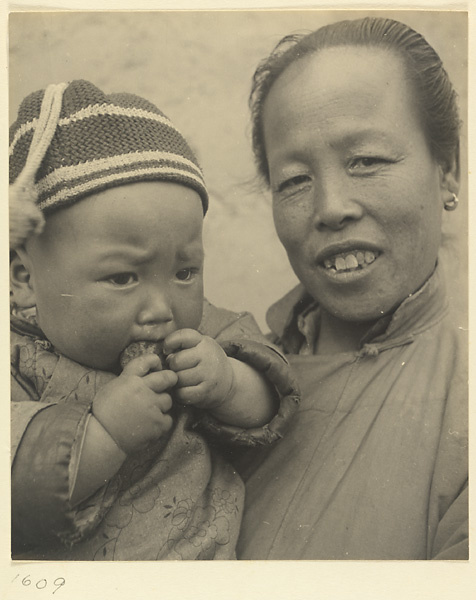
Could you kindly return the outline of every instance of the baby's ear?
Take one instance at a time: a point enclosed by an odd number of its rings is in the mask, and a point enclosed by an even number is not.
[[[36,305],[36,297],[31,282],[28,257],[24,250],[11,251],[10,258],[10,301],[20,308],[28,308]]]

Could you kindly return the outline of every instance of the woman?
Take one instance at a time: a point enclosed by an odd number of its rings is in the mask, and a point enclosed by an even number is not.
[[[467,351],[464,331],[454,325],[447,304],[438,259],[443,211],[456,209],[459,184],[459,122],[455,93],[436,53],[420,35],[399,21],[369,18],[332,24],[310,34],[286,37],[256,71],[251,99],[254,150],[259,170],[271,189],[276,230],[301,285],[268,310],[268,323],[299,375],[303,396],[300,410],[283,440],[243,467],[247,486],[247,502],[238,555],[242,559],[467,559]]]

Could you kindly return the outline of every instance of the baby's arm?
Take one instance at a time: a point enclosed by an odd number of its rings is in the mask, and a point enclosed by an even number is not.
[[[165,434],[172,427],[172,417],[166,413],[170,410],[172,403],[170,395],[164,392],[177,383],[177,375],[171,371],[156,371],[160,366],[159,356],[148,354],[132,360],[124,369],[120,376],[102,387],[93,401],[91,416],[86,429],[81,450],[78,469],[71,497],[73,507],[89,496],[110,479],[119,470],[127,455],[139,451]]]
[[[265,377],[248,364],[227,356],[219,344],[211,338],[191,329],[183,329],[170,334],[164,342],[164,352],[167,356],[167,365],[177,373],[178,381],[175,397],[185,405],[194,405],[210,411],[216,418],[225,423],[241,427],[259,427],[269,422],[278,410],[279,397],[276,391]]]

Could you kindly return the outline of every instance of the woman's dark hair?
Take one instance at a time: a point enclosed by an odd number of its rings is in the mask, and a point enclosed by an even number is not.
[[[259,174],[269,183],[269,174],[263,132],[263,109],[265,101],[274,82],[292,63],[325,48],[356,45],[361,46],[386,48],[395,52],[404,59],[408,76],[414,88],[416,101],[420,111],[423,129],[434,159],[445,169],[450,169],[454,162],[459,160],[459,134],[460,122],[455,92],[447,74],[437,53],[420,34],[401,22],[389,19],[372,17],[355,20],[342,21],[324,26],[309,34],[292,34],[283,38],[268,57],[261,61],[255,72],[249,101],[252,121],[252,145]]]

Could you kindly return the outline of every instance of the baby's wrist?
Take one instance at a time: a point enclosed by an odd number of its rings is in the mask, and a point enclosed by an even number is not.
[[[228,390],[207,407],[212,413],[225,411],[227,406],[233,403],[234,398],[236,393],[236,378],[234,370],[231,361],[232,359],[227,358],[228,365],[229,379],[229,383]]]
[[[119,441],[120,436],[118,436],[114,426],[106,420],[101,417],[98,418],[98,416],[94,411],[91,415],[91,419],[96,423],[96,428],[101,430],[103,439],[107,439],[114,443],[118,451],[126,457],[129,452],[125,450],[120,440]]]
[[[111,449],[113,444],[118,454],[122,454],[124,461],[127,456],[127,454],[119,445],[116,440],[111,434],[108,430],[98,418],[94,414],[90,414],[90,422],[89,431],[93,431],[97,433],[93,434],[98,438],[100,437],[107,446]]]

